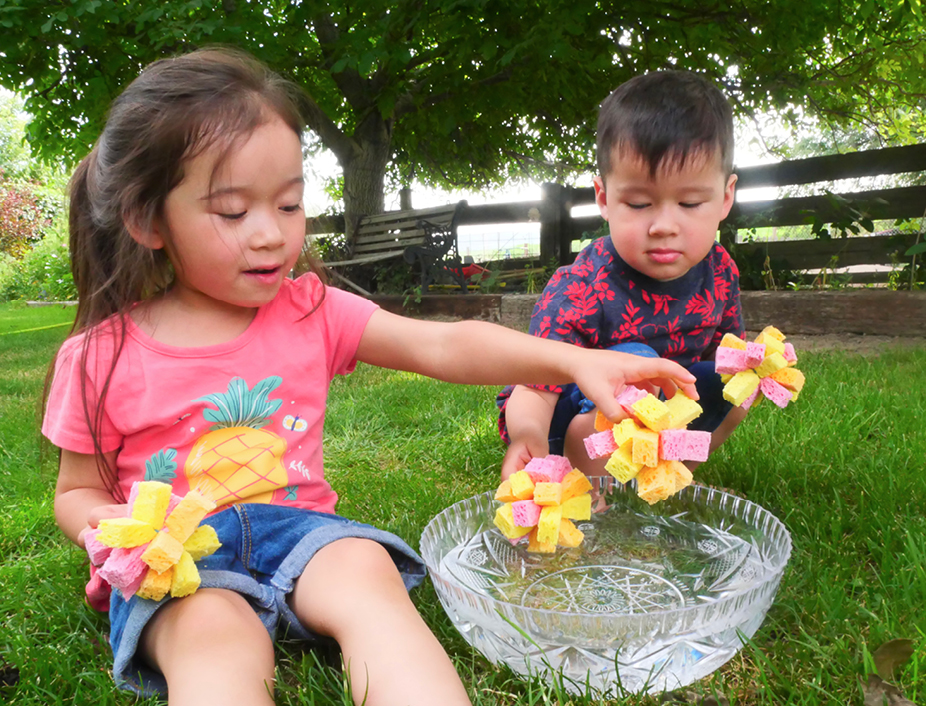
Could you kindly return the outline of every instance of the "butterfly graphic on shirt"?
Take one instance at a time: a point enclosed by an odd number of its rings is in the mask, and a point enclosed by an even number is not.
[[[283,420],[283,427],[289,431],[300,432],[306,431],[308,427],[307,421],[297,415],[286,415]]]

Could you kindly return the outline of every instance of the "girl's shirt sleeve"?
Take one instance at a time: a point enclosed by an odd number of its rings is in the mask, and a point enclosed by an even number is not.
[[[97,356],[93,352],[104,353],[111,345],[111,339],[101,334],[90,341],[91,350],[88,359],[98,361],[92,370],[83,371],[82,349],[86,334],[75,336],[64,343],[58,354],[41,432],[56,446],[77,453],[94,454],[93,438],[88,420],[92,418],[98,386],[102,380],[106,380],[108,362],[112,357],[107,355]],[[104,453],[120,448],[122,438],[104,409],[100,423],[100,442]],[[92,410],[88,415],[86,409]]]
[[[318,310],[308,316],[321,316],[321,332],[324,337],[328,368],[330,376],[347,374],[353,371],[356,365],[356,353],[362,336],[370,317],[379,305],[361,297],[337,288],[322,285],[314,275],[305,275],[295,281],[293,295],[297,310],[309,312],[321,298]],[[321,299],[322,287],[324,296]]]

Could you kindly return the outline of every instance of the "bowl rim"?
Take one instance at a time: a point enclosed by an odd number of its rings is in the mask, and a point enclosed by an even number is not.
[[[687,614],[710,609],[739,600],[748,595],[765,590],[770,584],[776,584],[772,591],[772,600],[791,555],[793,547],[790,533],[782,521],[770,511],[752,501],[717,488],[693,482],[673,497],[677,498],[696,493],[705,493],[708,500],[722,495],[721,502],[731,499],[734,504],[742,503],[770,518],[773,527],[780,531],[785,541],[780,554],[781,560],[768,570],[759,583],[731,591],[716,601],[673,608],[647,613],[604,613],[598,614],[570,613],[547,608],[536,608],[506,601],[478,592],[462,584],[451,581],[437,566],[433,566],[425,549],[425,543],[433,541],[427,535],[440,519],[446,517],[457,506],[483,499],[494,501],[494,491],[488,491],[462,499],[448,506],[429,521],[422,532],[419,541],[420,552],[433,582],[439,582],[453,590],[461,591],[479,600],[493,604],[494,612],[504,614],[499,607],[507,606],[517,611],[523,611],[529,616],[554,616],[558,619],[577,620],[610,618],[624,622],[648,621],[656,617],[664,620]],[[622,492],[628,492],[630,484],[621,484],[609,476],[601,476],[602,481],[612,481],[611,485],[622,488]]]

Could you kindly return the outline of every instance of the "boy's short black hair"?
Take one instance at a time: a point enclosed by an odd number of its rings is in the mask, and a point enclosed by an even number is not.
[[[648,73],[634,78],[620,85],[600,105],[597,127],[597,162],[600,176],[604,179],[609,175],[614,151],[628,149],[639,155],[649,167],[654,177],[661,163],[667,161],[681,167],[692,153],[717,150],[725,176],[730,176],[733,168],[733,125],[731,105],[715,85],[700,75],[685,71],[666,70]]]

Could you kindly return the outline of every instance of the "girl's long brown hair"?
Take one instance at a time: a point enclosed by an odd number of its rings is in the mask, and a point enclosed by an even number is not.
[[[301,117],[299,89],[242,51],[209,48],[150,64],[113,103],[103,131],[92,150],[77,167],[69,184],[69,221],[71,265],[78,296],[76,317],[70,335],[85,333],[80,352],[83,413],[90,431],[100,472],[109,491],[124,502],[113,467],[105,462],[101,441],[104,402],[126,335],[126,318],[134,305],[165,290],[172,280],[172,269],[163,250],[152,250],[134,241],[125,225],[130,221],[147,230],[162,215],[167,194],[183,180],[185,162],[216,144],[226,152],[273,115],[279,116],[301,139],[304,127]],[[112,339],[112,361],[105,376],[90,394],[91,339]],[[306,266],[325,281],[321,265],[309,255]],[[53,362],[46,379],[43,407],[47,402],[54,366]],[[107,329],[108,337],[94,335]]]

